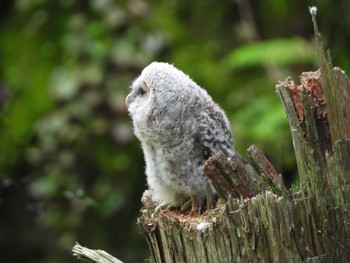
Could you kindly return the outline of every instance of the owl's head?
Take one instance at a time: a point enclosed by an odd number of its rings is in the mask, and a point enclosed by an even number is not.
[[[189,93],[193,93],[194,90],[198,89],[196,83],[191,80],[190,77],[170,64],[161,62],[153,62],[144,69],[139,77],[132,83],[130,92],[126,98],[126,104],[130,113],[133,114],[137,112],[142,113],[140,112],[146,113],[151,110],[172,107],[174,103],[178,103],[189,97]]]

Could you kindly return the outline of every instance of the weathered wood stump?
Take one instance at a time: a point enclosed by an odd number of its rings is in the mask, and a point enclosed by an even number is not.
[[[349,121],[350,115],[349,93],[350,89],[344,72],[336,68],[327,73],[334,76],[336,85],[325,87],[325,80],[320,71],[303,73],[301,77],[301,84],[297,87],[290,78],[275,87],[285,109],[290,123],[300,177],[300,186],[287,191],[282,185],[280,177],[265,156],[254,145],[248,149],[249,161],[237,153],[229,161],[221,152],[208,160],[204,169],[216,189],[221,200],[214,209],[210,209],[202,215],[193,215],[179,211],[164,210],[154,215],[153,210],[156,205],[151,201],[148,190],[144,193],[142,215],[138,222],[146,236],[151,252],[151,262],[298,262],[302,261],[325,262],[332,260],[339,262],[348,262],[350,246],[350,157],[350,130]],[[336,95],[329,99],[327,89],[337,89]],[[328,112],[336,112],[336,119],[330,119]]]

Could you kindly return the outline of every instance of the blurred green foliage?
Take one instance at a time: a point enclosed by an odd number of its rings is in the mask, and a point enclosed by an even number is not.
[[[313,52],[313,45],[305,40],[298,38],[286,38],[284,39],[278,39],[268,40],[261,42],[244,45],[244,46],[237,48],[230,53],[227,58],[227,67],[231,69],[236,69],[264,65],[286,66],[301,63],[313,63],[315,59]]]
[[[241,152],[254,143],[266,153],[281,173],[287,176],[295,175],[296,169],[288,124],[274,90],[274,84],[290,75],[297,81],[300,72],[318,69],[314,52],[312,24],[307,8],[313,1],[217,1],[163,1],[61,0],[57,1],[39,0],[7,0],[0,3],[0,215],[0,249],[4,262],[55,262],[72,261],[70,251],[75,241],[90,247],[103,249],[127,262],[142,262],[147,256],[146,242],[136,226],[136,220],[141,206],[140,198],[146,186],[143,158],[139,144],[132,133],[131,121],[124,106],[124,100],[131,82],[147,64],[154,60],[173,63],[206,89],[226,111],[231,122],[236,149]],[[350,73],[349,50],[350,34],[348,13],[350,9],[348,1],[318,1],[320,28],[334,56],[334,63]]]

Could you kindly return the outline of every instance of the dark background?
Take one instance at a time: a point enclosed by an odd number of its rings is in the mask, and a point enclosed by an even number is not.
[[[274,90],[275,83],[291,75],[297,83],[301,72],[317,70],[312,24],[307,6],[317,4],[319,26],[326,47],[331,49],[334,64],[350,73],[350,1],[340,1],[248,0],[216,1],[211,0],[180,1],[44,0],[1,0],[0,8],[0,262],[77,262],[70,254],[76,240],[84,246],[103,249],[126,262],[143,262],[148,254],[146,242],[135,223],[141,207],[140,198],[146,187],[143,158],[140,146],[132,133],[131,121],[123,103],[131,82],[147,64],[155,60],[173,63],[206,89],[225,110],[231,122],[236,149],[243,154],[249,145],[256,144],[269,158],[288,181],[297,180],[297,172],[288,123]]]

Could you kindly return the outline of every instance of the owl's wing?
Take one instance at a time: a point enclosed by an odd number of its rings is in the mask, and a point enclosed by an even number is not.
[[[203,112],[200,116],[198,127],[198,131],[196,135],[196,140],[198,144],[202,151],[202,154],[205,160],[220,151],[229,157],[234,156],[234,149],[228,120],[222,111],[219,111],[213,107],[209,107],[207,111]]]

